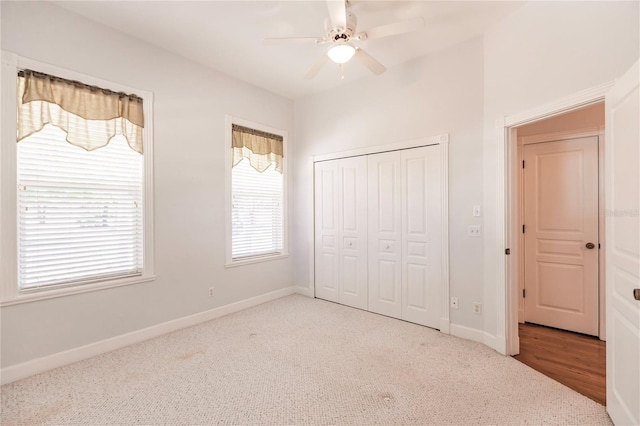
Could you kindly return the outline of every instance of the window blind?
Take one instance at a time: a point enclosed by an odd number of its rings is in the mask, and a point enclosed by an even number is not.
[[[278,254],[283,251],[283,175],[275,169],[273,164],[261,173],[252,167],[248,159],[244,158],[232,168],[232,256],[234,260],[250,257]]]
[[[65,142],[66,132],[47,124],[43,129],[18,143],[18,270],[19,286],[23,290],[47,286],[70,285],[109,278],[141,274],[143,262],[143,156],[131,149],[122,135],[114,137],[107,146],[89,152]]]

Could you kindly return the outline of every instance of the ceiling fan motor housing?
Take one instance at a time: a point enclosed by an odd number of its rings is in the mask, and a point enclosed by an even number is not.
[[[284,37],[264,39],[268,42],[281,42],[329,44],[325,52],[306,74],[305,79],[313,79],[322,67],[330,60],[341,66],[349,61],[354,57],[374,74],[379,75],[387,70],[384,66],[360,47],[354,46],[354,42],[360,42],[365,40],[386,37],[418,30],[426,25],[423,17],[417,17],[412,19],[379,26],[357,33],[357,19],[354,13],[348,10],[350,0],[327,0],[327,4],[329,15],[324,21],[324,25],[326,33],[326,37]]]
[[[355,15],[350,11],[346,11],[346,28],[331,28],[331,21],[328,19],[325,20],[325,27],[328,33],[328,40],[335,42],[346,42],[350,40],[355,33],[357,24],[357,19]]]

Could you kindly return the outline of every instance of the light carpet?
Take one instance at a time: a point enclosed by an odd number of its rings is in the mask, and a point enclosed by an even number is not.
[[[6,385],[2,387],[2,424],[83,424],[385,424],[390,425],[413,424],[611,424],[603,406],[546,377],[509,357],[502,356],[481,344],[449,336],[428,328],[320,300],[294,295]]]

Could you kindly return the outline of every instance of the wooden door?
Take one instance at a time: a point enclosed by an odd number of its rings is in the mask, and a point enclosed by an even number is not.
[[[640,291],[640,149],[640,110],[639,81],[640,67],[638,61],[614,86],[605,98],[606,120],[605,156],[606,234],[607,248],[606,252],[607,346],[607,370],[606,374],[607,388],[607,411],[616,425],[640,425],[640,300],[635,299],[634,290]]]
[[[404,150],[401,153],[402,195],[402,309],[402,319],[439,329],[441,302],[441,249],[442,245],[441,214],[440,146],[433,146]]]
[[[363,309],[367,309],[368,303],[367,292],[368,288],[367,279],[367,162],[366,156],[362,156],[338,160],[339,186],[338,194],[339,198],[338,212],[339,220],[339,302],[346,305]]]
[[[402,311],[401,286],[401,264],[402,260],[401,239],[401,194],[400,151],[368,155],[368,215],[369,240],[368,244],[369,310],[381,314],[401,319]]]
[[[338,206],[339,178],[337,161],[315,162],[314,169],[315,225],[315,293],[316,297],[335,302],[339,302],[339,268],[338,237],[339,229]]]
[[[583,138],[527,145],[524,149],[524,159],[525,263],[524,267],[525,283],[525,321],[598,336],[599,306],[598,293],[598,137]]]

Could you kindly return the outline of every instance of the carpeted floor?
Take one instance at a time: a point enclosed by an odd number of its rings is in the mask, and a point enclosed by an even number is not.
[[[604,407],[510,358],[502,356],[480,344],[445,335],[431,329],[327,302],[294,295],[196,326],[3,386],[1,424],[6,425],[19,424],[231,424],[458,424],[611,424]]]

